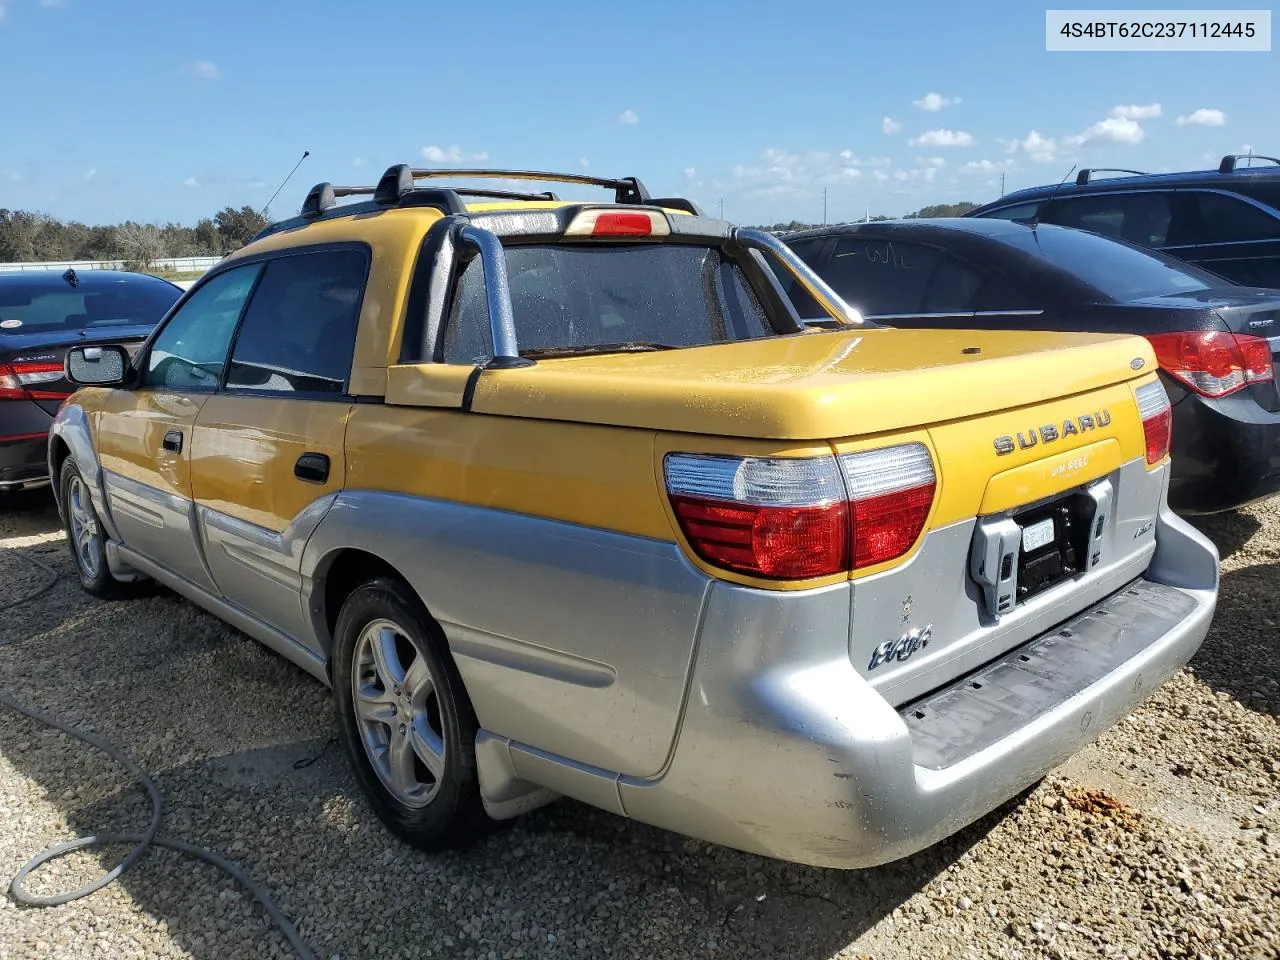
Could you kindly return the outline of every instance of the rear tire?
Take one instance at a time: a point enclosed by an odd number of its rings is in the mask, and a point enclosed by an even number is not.
[[[431,852],[463,846],[475,839],[489,823],[480,796],[475,757],[476,718],[442,632],[415,594],[397,578],[379,577],[357,587],[343,603],[335,629],[333,680],[338,731],[355,775],[376,814],[393,833],[412,846]]]
[[[74,566],[83,589],[89,594],[107,600],[120,599],[133,595],[136,585],[117,580],[111,573],[106,558],[103,528],[90,495],[89,486],[71,457],[64,460],[58,480],[60,496],[64,515],[64,526]]]

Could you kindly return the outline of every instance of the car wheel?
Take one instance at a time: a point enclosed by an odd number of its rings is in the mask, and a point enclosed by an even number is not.
[[[356,588],[341,607],[335,632],[333,673],[338,729],[357,778],[376,814],[399,838],[423,850],[439,850],[461,846],[475,838],[487,822],[480,795],[475,759],[477,722],[443,634],[413,592],[398,580],[380,577]]]
[[[104,534],[91,497],[88,483],[83,477],[73,459],[67,458],[63,464],[59,479],[60,500],[63,506],[64,526],[74,565],[83,589],[92,595],[105,599],[118,599],[129,595],[131,585],[117,580],[112,576],[106,559]]]

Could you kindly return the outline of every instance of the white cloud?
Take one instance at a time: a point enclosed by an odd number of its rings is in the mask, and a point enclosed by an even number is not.
[[[1117,116],[1111,116],[1092,125],[1080,134],[1063,137],[1063,143],[1069,146],[1087,146],[1095,143],[1106,142],[1136,144],[1145,139],[1145,132],[1139,123],[1135,120]]]
[[[1162,107],[1159,102],[1145,105],[1119,105],[1112,108],[1109,115],[1114,118],[1134,121],[1148,119],[1157,118],[1162,115]]]
[[[882,169],[877,169],[873,171],[873,176],[878,183],[886,183],[890,178],[889,174]]]
[[[935,92],[930,92],[920,99],[912,101],[913,105],[922,110],[929,112],[937,112],[949,106],[961,103],[960,97],[949,98]]]
[[[66,0],[40,0],[40,6],[47,8],[60,8],[66,6]]]
[[[851,149],[845,149],[840,151],[838,155],[840,159],[853,166],[857,166],[861,165],[861,162]]]
[[[266,182],[259,180],[249,180],[246,185],[250,190],[259,190],[263,189],[267,186]]]
[[[1217,109],[1200,108],[1188,115],[1179,115],[1175,121],[1177,126],[1198,125],[1202,126],[1219,127],[1225,125],[1227,116],[1223,111]]]
[[[192,188],[198,188],[199,184],[198,180],[194,176],[186,178],[183,182],[183,185]]]
[[[944,129],[937,129],[928,131],[908,141],[909,145],[916,147],[966,147],[971,146],[976,142],[969,132]]]
[[[617,118],[619,122],[625,125],[633,125],[638,124],[639,120],[638,114],[633,109],[626,109]]]
[[[590,168],[590,163],[588,158],[584,156],[580,158],[578,162],[580,167],[584,170]]]
[[[428,162],[435,163],[457,164],[464,162],[483,162],[488,160],[489,156],[486,150],[472,153],[466,153],[456,144],[455,144],[445,148],[434,145],[424,146],[421,151],[422,158]]]
[[[5,15],[5,7],[4,0],[0,0],[0,22],[4,21]]]
[[[694,180],[697,176],[696,167],[690,166],[683,169],[684,177],[688,180]]]
[[[884,116],[881,122],[881,129],[883,134],[892,136],[902,131],[902,123],[890,117]]]
[[[92,180],[96,176],[97,172],[97,168],[90,168],[86,173],[84,178],[86,182]]]
[[[365,156],[355,156],[352,161],[352,166],[358,168],[364,167],[367,162]]]
[[[916,161],[918,166],[932,168],[940,168],[946,165],[946,160],[941,157],[935,157],[927,158],[917,157]]]
[[[960,172],[966,174],[986,174],[1000,172],[1012,169],[1016,165],[1012,158],[1000,161],[994,161],[987,159],[967,162],[960,168]]]
[[[828,151],[812,151],[805,153],[794,153],[771,148],[761,154],[757,163],[732,167],[732,174],[735,184],[752,196],[787,198],[796,198],[820,194],[820,187],[854,183],[863,175],[854,156]]]
[[[1021,139],[1016,138],[1006,143],[1006,154],[1024,153],[1034,161],[1040,163],[1049,163],[1055,159],[1057,151],[1057,144],[1055,140],[1044,136],[1034,129],[1025,138]]]
[[[194,62],[190,66],[190,70],[197,78],[208,80],[215,80],[221,78],[221,69],[212,61],[203,60]]]
[[[889,157],[876,156],[872,156],[869,162],[872,167],[877,168],[886,168],[892,165],[892,161]]]

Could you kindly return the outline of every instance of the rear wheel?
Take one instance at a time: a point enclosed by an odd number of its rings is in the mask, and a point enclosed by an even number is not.
[[[68,457],[63,464],[59,479],[60,497],[65,517],[64,525],[74,565],[83,589],[92,595],[105,599],[118,599],[129,595],[133,585],[116,580],[112,575],[108,566],[105,551],[105,537],[91,497],[88,485],[72,458]]]
[[[436,850],[460,846],[473,839],[487,821],[480,798],[474,751],[477,723],[442,632],[413,593],[398,580],[380,577],[356,588],[343,604],[336,626],[333,676],[339,732],[355,774],[377,815],[398,837],[421,849]]]

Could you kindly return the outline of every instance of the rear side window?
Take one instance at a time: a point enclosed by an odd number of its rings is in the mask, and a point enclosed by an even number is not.
[[[999,240],[1034,257],[1041,258],[1086,283],[1112,302],[1122,303],[1142,299],[1226,286],[1227,281],[1172,256],[1152,250],[1145,250],[1086,232],[1051,228],[1009,234]]]
[[[1007,283],[994,275],[962,262],[950,255],[943,255],[933,273],[925,290],[921,313],[996,312],[1023,309],[1029,306],[1022,296]]]
[[[148,353],[146,368],[141,375],[141,385],[179,390],[214,390],[220,383],[232,337],[241,313],[261,269],[261,264],[250,264],[222,272],[205,283],[172,315],[156,337]]]
[[[1200,236],[1194,242],[1209,243],[1221,243],[1273,239],[1280,239],[1280,221],[1242,199],[1225,194],[1203,191],[1191,194],[1198,215]]]
[[[800,319],[830,319],[827,313],[792,274],[771,260],[766,260],[768,265],[784,291],[790,299]],[[803,240],[789,245],[793,251],[803,262],[816,271],[819,266],[819,260],[825,240],[820,238],[811,240]]]
[[[288,256],[269,261],[249,304],[234,346],[226,385],[229,390],[344,394],[351,368],[357,324],[365,284],[366,256],[357,250],[336,250]]]
[[[932,247],[892,240],[846,237],[839,240],[832,255],[823,268],[823,279],[851,306],[868,316],[912,314],[921,312],[926,287],[941,255]]]
[[[1109,193],[1095,196],[1073,197],[1057,200],[1051,205],[1046,218],[1049,222],[1085,230],[1147,246],[1157,246],[1165,244],[1172,218],[1169,193],[1156,191],[1127,193]]]
[[[181,290],[168,284],[156,282],[113,280],[105,283],[83,284],[78,288],[49,289],[46,281],[37,283],[19,281],[0,284],[0,333],[91,329],[125,325],[155,325],[182,294]]]
[[[579,244],[509,246],[505,253],[517,339],[522,355],[543,352],[576,352],[627,344],[685,347],[765,337],[773,334],[758,300],[738,265],[712,248],[677,243],[593,245]],[[492,351],[481,261],[477,257],[468,264],[459,281],[444,338],[444,361],[471,364],[486,360]]]

